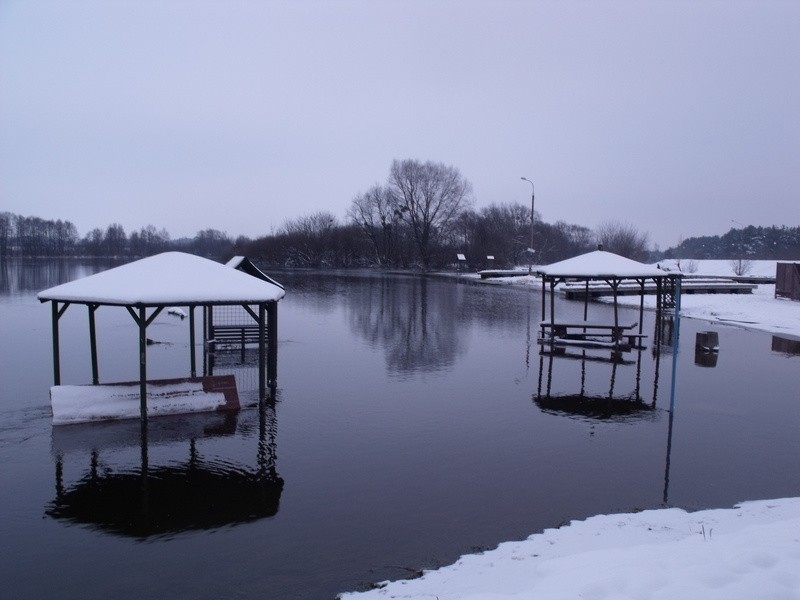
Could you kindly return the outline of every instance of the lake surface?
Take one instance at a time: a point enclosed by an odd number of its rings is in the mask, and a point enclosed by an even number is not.
[[[650,348],[625,354],[630,365],[540,355],[536,340],[541,311],[539,292],[446,279],[363,273],[279,273],[288,293],[279,310],[278,383],[275,400],[258,407],[255,356],[217,356],[214,372],[234,372],[246,407],[232,417],[212,414],[151,419],[145,445],[137,422],[52,427],[48,392],[52,379],[50,307],[35,300],[38,291],[108,266],[85,263],[29,261],[4,264],[0,289],[0,593],[7,598],[243,598],[318,599],[453,562],[460,556],[595,514],[674,506],[690,509],[729,507],[740,501],[800,495],[800,358],[795,345],[766,334],[682,319],[676,365],[675,410],[670,414],[673,348],[654,352],[655,315],[646,312],[643,325]],[[125,310],[105,307],[97,311],[101,382],[138,379],[137,328]],[[149,328],[148,368],[150,377],[188,376],[188,321],[162,313]],[[86,309],[72,305],[61,319],[62,384],[84,384],[91,380]],[[719,332],[720,352],[715,358],[694,354],[695,333],[709,328]],[[558,317],[582,316],[583,304],[557,301]],[[592,318],[612,318],[609,306],[591,304]],[[638,320],[638,311],[622,310],[623,320]]]

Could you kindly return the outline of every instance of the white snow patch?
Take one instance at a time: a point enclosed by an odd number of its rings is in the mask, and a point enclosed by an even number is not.
[[[54,425],[86,422],[99,420],[140,418],[140,390],[139,383],[114,385],[89,385],[83,386],[65,385],[53,386],[50,391]],[[203,384],[198,381],[174,384],[158,384],[148,383],[147,388],[147,404],[148,416],[154,416],[213,411],[225,405],[225,397],[223,393],[203,391]]]
[[[800,594],[800,498],[747,502],[730,509],[718,509],[689,513],[675,508],[634,513],[595,516],[558,529],[548,529],[521,542],[508,542],[482,554],[464,556],[452,565],[425,573],[422,578],[388,583],[382,588],[366,592],[340,594],[341,599],[359,600],[396,598],[426,600],[518,600],[535,598],[600,600],[605,599],[682,600],[742,600],[755,598],[796,599]]]

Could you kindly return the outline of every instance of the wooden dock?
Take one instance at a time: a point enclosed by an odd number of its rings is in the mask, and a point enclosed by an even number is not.
[[[499,278],[514,277],[527,276],[528,274],[527,270],[499,270],[495,269],[493,270],[486,270],[478,271],[478,275],[479,275],[481,279],[494,278]]]
[[[751,294],[758,284],[711,277],[713,278],[684,278],[681,283],[681,294]],[[577,282],[573,283],[567,282],[560,289],[561,293],[568,299],[584,299],[587,294],[587,285],[583,282]],[[613,291],[610,285],[599,281],[593,281],[588,284],[588,298],[613,295]],[[617,289],[617,294],[621,296],[626,295],[638,295],[642,293],[642,286],[635,282],[622,282]],[[646,282],[644,288],[644,294],[655,295],[658,291],[654,282]]]

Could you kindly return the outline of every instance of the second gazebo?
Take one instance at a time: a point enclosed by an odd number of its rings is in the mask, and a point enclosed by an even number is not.
[[[680,274],[666,272],[657,267],[638,262],[598,248],[598,250],[538,268],[536,272],[542,279],[542,304],[541,329],[543,341],[601,347],[635,346],[642,338],[642,327],[645,293],[653,291],[656,295],[658,309],[673,306],[679,309],[680,287]],[[576,283],[581,282],[585,285],[583,321],[565,322],[557,320],[555,314],[555,286],[566,282]],[[588,302],[590,295],[590,286],[599,284],[607,286],[613,297],[614,323],[593,322],[588,320]],[[623,293],[637,292],[640,296],[639,319],[637,324],[622,324],[619,319],[618,296]],[[549,315],[547,319],[546,291],[550,291]],[[638,332],[632,331],[638,324]]]

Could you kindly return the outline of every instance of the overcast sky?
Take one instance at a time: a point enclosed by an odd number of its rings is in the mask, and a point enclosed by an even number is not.
[[[253,237],[276,231],[285,220],[324,209],[343,219],[354,195],[386,179],[392,159],[432,160],[455,166],[473,184],[476,208],[506,202],[530,203],[531,186],[519,177],[535,181],[537,212],[548,222],[562,220],[592,228],[610,219],[639,226],[663,249],[689,236],[721,234],[738,224],[800,226],[800,3],[795,0],[542,1],[464,0],[239,1],[163,0],[0,0],[0,211],[73,221],[81,234],[117,221],[129,232],[151,223],[178,237],[209,227]]]

